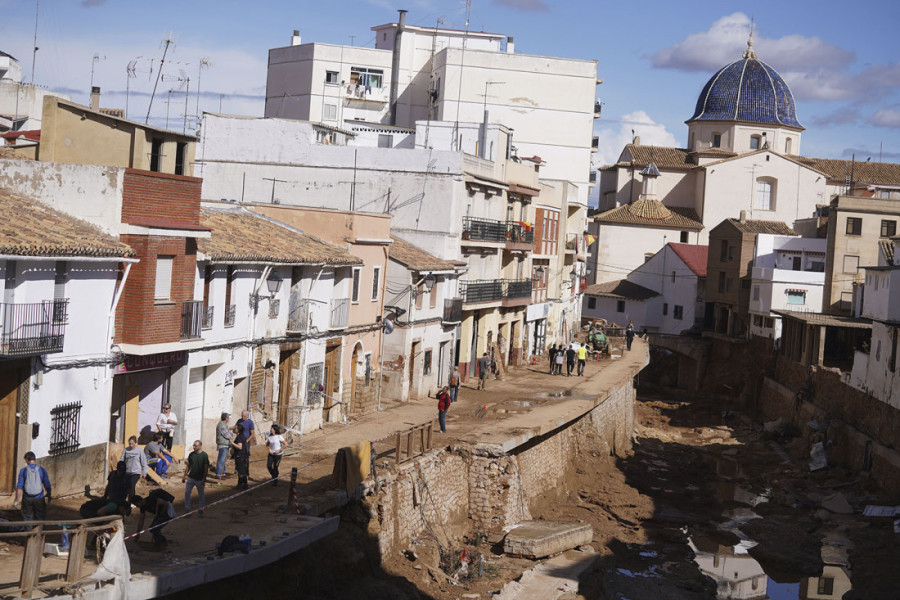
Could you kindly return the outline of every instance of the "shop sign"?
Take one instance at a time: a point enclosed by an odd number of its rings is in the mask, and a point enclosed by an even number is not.
[[[526,321],[529,322],[542,319],[545,319],[549,317],[551,302],[546,302],[544,303],[529,305],[526,309]]]
[[[115,374],[119,374],[130,373],[147,370],[181,366],[187,364],[187,352],[182,351],[169,352],[143,356],[133,355],[126,355],[125,360],[115,367]]]

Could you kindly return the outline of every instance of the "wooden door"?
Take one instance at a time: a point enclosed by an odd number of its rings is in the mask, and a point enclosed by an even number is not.
[[[339,376],[340,370],[339,366],[340,348],[340,341],[328,342],[326,347],[325,370],[323,379],[325,391],[324,408],[327,411],[331,409],[334,404],[334,399],[339,389]]]
[[[15,488],[16,447],[18,395],[19,386],[23,380],[23,370],[18,368],[0,370],[0,493],[12,493]]]
[[[290,404],[291,390],[291,381],[290,370],[291,358],[294,352],[282,352],[280,356],[279,373],[279,388],[277,422],[286,425],[290,425],[288,422],[289,417],[288,412],[288,408]]]

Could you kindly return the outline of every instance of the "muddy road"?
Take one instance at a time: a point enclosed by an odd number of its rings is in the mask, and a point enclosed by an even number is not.
[[[778,427],[771,431],[738,412],[724,411],[719,404],[696,398],[677,400],[666,394],[641,395],[636,402],[634,450],[628,457],[611,457],[597,440],[586,439],[578,446],[564,494],[531,509],[535,519],[589,522],[594,529],[595,562],[578,581],[578,592],[561,597],[596,600],[805,599],[841,598],[875,600],[900,598],[900,545],[891,518],[866,518],[860,512],[868,504],[895,504],[897,499],[883,497],[867,474],[830,467],[812,473],[808,467],[810,440]],[[430,540],[422,540],[397,556],[380,557],[375,539],[367,533],[369,515],[359,506],[345,508],[339,533],[272,566],[204,587],[203,594],[230,594],[235,585],[276,598],[372,599],[414,599],[489,598],[537,562],[506,557],[500,552],[502,532],[472,532],[466,539],[454,540],[454,555],[466,550],[470,556],[484,557],[483,568],[452,584],[442,572],[455,568]],[[177,597],[194,598],[192,592]]]

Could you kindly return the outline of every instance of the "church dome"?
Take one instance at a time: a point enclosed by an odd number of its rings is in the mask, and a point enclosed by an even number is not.
[[[730,121],[765,124],[803,129],[797,119],[794,99],[788,86],[779,74],[771,67],[757,58],[753,50],[751,37],[741,59],[722,68],[706,83],[697,101],[695,113],[687,122],[704,121]]]

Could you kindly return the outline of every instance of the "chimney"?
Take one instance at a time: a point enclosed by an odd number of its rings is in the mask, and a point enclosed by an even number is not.
[[[99,110],[100,106],[100,86],[93,86],[91,89],[90,104],[90,108],[95,111]]]
[[[301,45],[301,37],[299,33],[299,30],[293,30],[293,34],[291,37],[291,46],[297,46]]]
[[[641,140],[640,136],[634,136],[633,141],[633,145],[641,145]]]
[[[512,36],[508,36],[507,39],[506,47],[506,51],[509,55],[514,53],[514,37]]]
[[[741,223],[746,223],[747,220],[746,215],[746,210],[741,210],[740,213],[740,219],[739,219]]]
[[[408,11],[400,8],[399,13],[397,30],[395,34],[392,57],[389,105],[390,113],[390,125],[396,125],[397,118],[396,114],[399,85],[400,53],[402,32],[405,30],[405,16]]]

